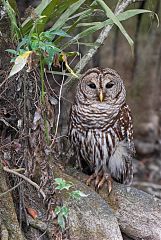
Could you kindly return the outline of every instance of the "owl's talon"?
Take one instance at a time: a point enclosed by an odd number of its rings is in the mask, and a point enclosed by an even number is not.
[[[106,181],[106,178],[103,176],[101,180],[99,182],[97,187],[98,189],[102,188],[102,187]]]
[[[106,182],[107,182],[108,190],[109,195],[112,190],[112,180],[111,176],[110,176],[106,174],[103,175],[102,172],[103,171],[99,172],[99,174],[94,173],[90,176],[89,177],[86,182],[86,183],[88,186],[92,184],[90,183],[94,180],[95,180],[94,184],[96,192],[97,190],[98,192],[100,188],[101,189],[105,183]]]
[[[109,176],[104,175],[99,183],[97,187],[98,190],[103,187],[104,183],[107,182],[108,188],[109,195],[112,190],[112,178]]]
[[[100,175],[97,175],[95,181],[95,189],[98,189],[98,187],[101,177]]]
[[[94,173],[90,176],[89,177],[86,182],[86,185],[89,186],[90,186],[92,181],[96,178],[96,174]]]
[[[112,180],[110,176],[107,181],[108,183],[108,189],[109,195],[111,193],[112,189]]]

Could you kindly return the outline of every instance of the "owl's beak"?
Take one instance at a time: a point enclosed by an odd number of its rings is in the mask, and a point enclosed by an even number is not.
[[[100,102],[103,102],[104,98],[102,90],[100,90],[99,94],[99,98]]]

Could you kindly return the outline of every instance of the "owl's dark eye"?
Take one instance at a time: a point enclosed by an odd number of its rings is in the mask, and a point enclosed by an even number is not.
[[[114,83],[112,82],[110,82],[106,84],[106,88],[108,89],[113,87]]]
[[[96,85],[93,83],[91,83],[87,85],[89,86],[89,87],[93,89],[96,89]]]

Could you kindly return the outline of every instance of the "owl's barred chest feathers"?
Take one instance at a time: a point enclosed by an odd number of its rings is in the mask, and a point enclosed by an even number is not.
[[[90,115],[88,121],[86,119],[83,112],[81,116],[75,112],[75,116],[73,119],[71,116],[71,127],[70,131],[71,141],[79,148],[80,154],[85,160],[89,162],[89,165],[94,165],[98,158],[103,161],[108,161],[109,157],[113,154],[116,148],[118,143],[122,141],[128,142],[127,137],[128,124],[129,116],[127,111],[128,107],[125,103],[120,110],[115,116],[111,117],[109,122],[109,117],[107,112],[94,115],[94,113]],[[108,122],[101,120],[103,113],[104,117],[108,119]]]
[[[79,128],[79,127],[87,129],[90,128],[97,129],[95,128],[101,129],[105,129],[115,121],[115,117],[118,115],[119,109],[119,105],[118,107],[108,106],[101,106],[102,108],[95,107],[95,104],[93,104],[89,106],[84,105],[74,104],[72,108],[72,113],[71,119],[75,125]],[[101,120],[103,119],[104,121]]]
[[[87,80],[82,83],[81,80],[77,90],[75,101],[72,107],[72,109],[69,130],[69,138],[76,153],[79,166],[81,166],[84,161],[97,176],[101,171],[104,174],[109,173],[116,181],[127,183],[132,176],[132,163],[131,163],[133,148],[133,133],[131,115],[130,111],[125,102],[125,90],[121,81],[120,80],[118,87],[113,88],[114,94],[111,90],[112,86],[116,83],[111,83],[111,70],[107,69],[110,74],[109,76],[110,82],[105,79],[105,83],[110,89],[104,90],[102,81],[101,86],[97,85],[97,81],[100,81],[97,75],[100,71],[98,69],[94,69],[94,76],[91,74],[93,71],[89,72],[83,79],[87,76]],[[88,88],[83,90],[87,81],[87,86],[97,90],[95,91],[87,93]],[[103,95],[99,96],[105,101],[98,101],[97,96],[97,91]],[[103,72],[102,76],[106,76],[107,72]],[[115,72],[112,72],[112,79]],[[90,83],[90,78],[92,79],[92,83]],[[118,78],[117,73],[115,78]],[[96,76],[96,81],[93,80]],[[90,84],[96,84],[91,86]]]

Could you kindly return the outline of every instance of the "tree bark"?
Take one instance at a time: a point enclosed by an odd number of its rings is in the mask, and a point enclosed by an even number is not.
[[[7,192],[8,191],[7,183],[6,182],[6,178],[1,161],[0,160],[0,221],[1,233],[3,233],[2,235],[8,236],[8,239],[7,237],[3,239],[14,240],[22,240],[24,239],[21,232],[17,218],[17,217],[14,206],[13,199],[12,200],[11,192]],[[2,196],[1,195],[1,194],[5,193],[6,191],[7,193]]]
[[[0,226],[1,238],[7,240],[7,239],[11,240],[20,239],[18,240],[24,239],[20,229],[12,197],[11,192],[7,192],[8,188],[6,181],[6,176],[3,170],[3,166],[1,161],[3,160],[3,154],[0,154],[1,157],[0,162]],[[3,80],[3,82],[0,86],[1,88],[4,82],[5,83],[4,77],[7,75],[5,71],[8,70],[8,65],[10,61],[9,57],[5,50],[9,48],[11,44],[10,25],[10,23],[5,10],[2,4],[2,1],[0,1],[0,34],[0,57],[1,55],[0,63],[0,84]],[[4,194],[6,192],[8,193]]]

